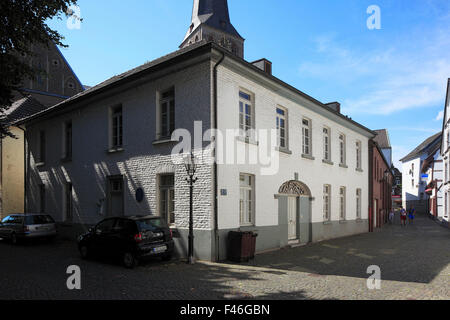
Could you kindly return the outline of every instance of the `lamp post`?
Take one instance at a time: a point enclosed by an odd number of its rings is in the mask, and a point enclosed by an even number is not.
[[[197,178],[194,178],[195,172],[196,174],[197,166],[196,159],[192,151],[191,154],[185,157],[184,161],[185,167],[188,177],[186,180],[189,184],[190,192],[190,201],[189,224],[188,248],[188,264],[195,264],[194,257],[194,245],[193,222],[193,188],[194,184],[197,180]]]

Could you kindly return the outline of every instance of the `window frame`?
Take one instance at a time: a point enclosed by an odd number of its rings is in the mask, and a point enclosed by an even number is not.
[[[341,186],[339,189],[339,217],[340,221],[346,221],[346,188],[345,186]]]
[[[69,160],[72,159],[73,151],[73,125],[72,120],[69,120],[64,122],[64,126],[63,147],[63,159]]]
[[[244,173],[240,173],[239,176],[239,223],[241,227],[248,226],[255,226],[255,176],[251,174]],[[242,185],[242,177],[247,177],[250,183],[247,185]],[[249,221],[244,221],[244,215],[248,216]],[[250,204],[250,211],[246,212],[249,208],[248,204]],[[248,197],[248,191],[250,191],[250,197]],[[244,200],[242,197],[244,190]]]
[[[171,139],[172,134],[175,130],[176,112],[176,106],[175,87],[171,87],[171,88],[164,90],[159,93],[159,100],[158,102],[159,114],[157,118],[158,120],[158,126],[157,139],[160,140],[167,139]]]
[[[323,187],[323,218],[325,222],[327,222],[331,221],[331,189],[332,189],[331,185],[327,184],[326,183]]]
[[[241,137],[246,138],[253,138],[253,132],[255,129],[255,95],[249,91],[243,88],[239,88],[239,107],[238,111],[239,111],[239,133]],[[251,124],[247,124],[245,120],[248,116],[250,123]],[[243,95],[247,95],[249,99],[244,98]],[[247,109],[249,112],[247,115]],[[248,110],[247,106],[249,107]]]
[[[362,219],[362,190],[361,188],[357,188],[356,191],[356,219],[358,220]]]
[[[331,129],[328,127],[324,126],[323,129],[323,160],[332,162],[331,161]],[[327,131],[325,134],[325,130]]]
[[[110,149],[119,149],[123,148],[123,135],[123,106],[120,104],[110,108]],[[120,112],[116,112],[119,110],[120,108]]]
[[[308,118],[304,117],[302,119],[302,155],[312,157],[312,120]],[[308,121],[308,125],[305,125],[304,121]],[[304,152],[307,151],[304,149],[308,148],[308,152]],[[306,143],[306,139],[308,139],[308,143]],[[306,136],[306,129],[308,133]]]
[[[288,150],[289,148],[289,144],[288,123],[288,110],[285,108],[281,106],[277,106],[276,109],[276,119],[277,141],[277,147],[283,150]],[[282,138],[281,133],[281,129],[282,131],[281,125],[282,119],[284,122],[284,135]],[[284,146],[281,145],[281,139],[284,139]],[[279,110],[283,112],[283,114],[279,114]]]
[[[175,192],[175,173],[168,173],[164,174],[159,174],[159,189],[158,187],[159,194],[159,212],[162,219],[170,226],[174,226],[176,222],[175,207],[176,203]],[[163,179],[166,177],[172,177],[171,183],[163,183]],[[169,201],[172,201],[173,212],[170,212],[171,205],[170,205]],[[164,193],[164,199],[162,198]]]
[[[342,133],[340,133],[339,136],[339,151],[340,151],[339,155],[340,165],[345,166],[346,166],[346,156],[347,158],[346,151],[346,135]]]
[[[362,142],[359,140],[357,140],[355,144],[356,148],[356,169],[358,170],[362,170]]]

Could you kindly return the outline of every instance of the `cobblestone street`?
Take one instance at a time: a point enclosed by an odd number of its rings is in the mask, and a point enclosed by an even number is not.
[[[318,243],[303,247],[285,249],[260,255],[252,262],[241,265],[222,263],[199,263],[193,266],[180,262],[164,263],[158,260],[146,262],[133,270],[128,270],[117,264],[99,261],[81,261],[75,243],[58,241],[54,244],[40,243],[15,246],[5,242],[0,243],[1,266],[0,299],[206,299],[404,299],[450,299],[450,230],[440,226],[428,218],[418,216],[414,224],[403,228],[399,224],[386,226],[382,231]],[[69,291],[66,286],[66,268],[70,265],[79,265],[82,273],[81,290]],[[382,281],[380,290],[368,290],[366,284],[369,275],[365,272],[370,265],[380,265]]]

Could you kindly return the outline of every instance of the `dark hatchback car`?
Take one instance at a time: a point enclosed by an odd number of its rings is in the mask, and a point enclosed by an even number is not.
[[[119,257],[126,268],[132,268],[138,264],[139,260],[148,257],[162,257],[162,259],[167,261],[171,259],[174,251],[174,243],[171,230],[162,218],[153,216],[136,216],[132,217],[125,217],[109,218],[100,222],[87,233],[79,236],[78,241],[78,248],[83,259],[94,257]]]

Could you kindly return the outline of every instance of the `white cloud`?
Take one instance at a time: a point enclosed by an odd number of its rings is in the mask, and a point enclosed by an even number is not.
[[[359,90],[348,93],[347,98],[342,101],[343,112],[348,114],[363,113],[383,115],[388,115],[400,111],[417,108],[431,107],[441,103],[445,96],[447,79],[450,74],[450,60],[447,55],[450,50],[450,31],[434,30],[431,36],[424,40],[409,43],[410,38],[394,47],[384,48],[377,51],[350,50],[336,43],[333,36],[323,36],[316,39],[316,50],[320,58],[321,62],[309,62],[301,64],[300,69],[301,74],[327,81],[331,81],[351,87],[353,85]]]
[[[438,121],[443,120],[444,115],[444,111],[440,111],[437,116],[435,120]]]

